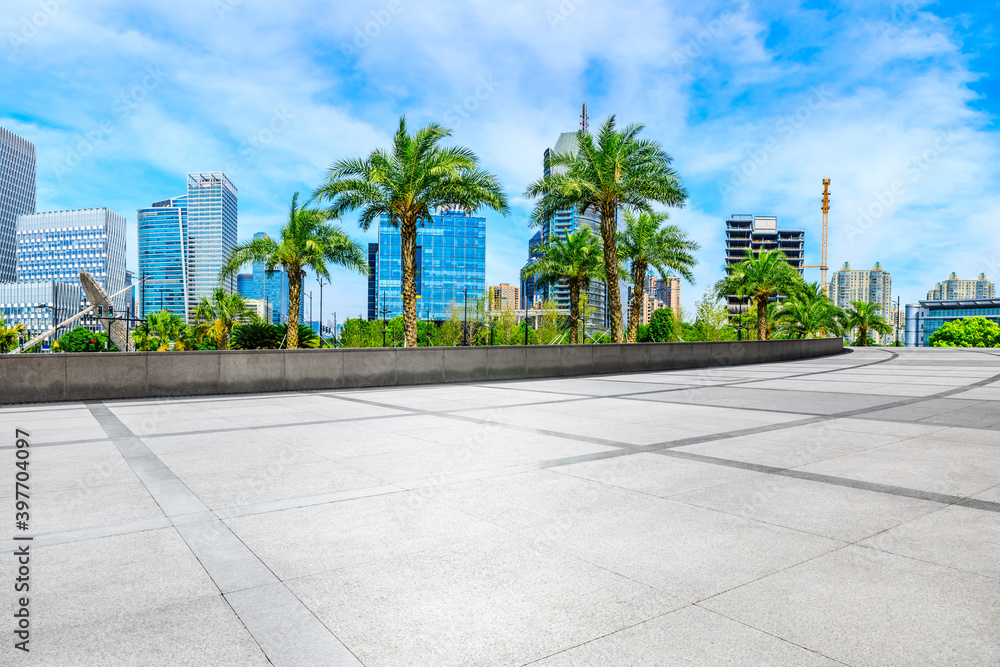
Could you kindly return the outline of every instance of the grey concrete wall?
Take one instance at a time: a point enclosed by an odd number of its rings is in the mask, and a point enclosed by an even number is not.
[[[26,354],[0,356],[0,403],[14,403],[306,390],[574,376],[720,366],[785,361],[842,353],[842,338],[827,339],[735,342],[677,343],[650,343],[623,345],[529,346],[329,349],[315,350],[204,351],[166,352]]]

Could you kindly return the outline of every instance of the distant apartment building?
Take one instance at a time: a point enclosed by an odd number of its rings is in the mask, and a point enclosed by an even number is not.
[[[897,334],[896,327],[898,320],[892,300],[891,277],[889,273],[883,270],[879,262],[875,262],[873,270],[853,270],[846,261],[842,269],[833,273],[828,289],[829,296],[838,307],[848,310],[854,300],[878,305],[877,312],[895,328],[891,333],[877,337],[877,343],[881,345],[893,344]],[[849,336],[852,340],[856,332],[852,331]]]
[[[77,311],[89,304],[80,283],[80,271],[86,271],[102,286],[109,296],[126,287],[126,221],[124,217],[106,208],[95,208],[20,215],[17,220],[17,282],[45,282],[52,281],[77,285]],[[126,292],[115,297],[112,302],[117,310],[124,311],[131,298]]]
[[[640,305],[640,324],[648,324],[652,313],[661,308],[669,308],[675,313],[680,306],[680,279],[669,273],[666,280],[657,275],[647,275],[643,289],[642,301]],[[632,303],[634,296],[634,287],[628,286],[628,307],[625,313],[626,320],[631,317]]]
[[[491,306],[491,310],[496,311],[512,311],[520,309],[520,287],[506,283],[502,283],[499,285],[489,287]]]
[[[279,325],[288,323],[288,274],[282,266],[276,266],[269,276],[264,262],[252,264],[250,273],[242,273],[237,276],[237,291],[245,299],[251,299],[258,300],[269,305],[268,310],[271,315],[267,318],[274,324]],[[304,322],[304,311],[302,307],[305,296],[302,292],[299,307],[300,322]],[[254,233],[254,238],[269,238],[265,232]]]
[[[229,292],[236,291],[237,282],[235,277],[220,281],[219,274],[224,260],[237,242],[237,189],[222,172],[200,172],[187,174],[187,194],[154,203],[151,207],[137,210],[139,248],[139,278],[142,283],[140,314],[168,310],[189,321],[202,298],[209,298],[220,285]]]
[[[260,299],[244,299],[245,306],[257,316],[266,322],[273,322],[272,309],[272,305],[270,302]]]
[[[726,222],[726,267],[728,272],[732,266],[746,259],[748,249],[756,257],[761,251],[780,250],[784,255],[787,262],[802,275],[804,265],[804,231],[778,229],[776,216],[757,216],[746,214],[733,214]],[[727,298],[729,314],[734,315],[746,308],[747,302],[732,294]]]
[[[927,301],[942,300],[958,300],[991,299],[995,297],[995,285],[987,279],[984,273],[979,274],[978,280],[960,280],[954,271],[947,280],[936,284],[935,288],[929,291],[927,295]]]
[[[462,308],[466,298],[473,305],[486,289],[485,274],[486,218],[459,210],[449,209],[439,211],[418,227],[415,258],[416,270],[417,319],[427,321],[447,320],[454,308]],[[402,313],[402,296],[403,276],[399,231],[384,214],[379,222],[379,242],[369,246],[368,320],[381,319],[383,307],[387,310],[386,317],[392,318]]]
[[[0,127],[0,283],[10,283],[17,280],[17,220],[20,215],[36,213],[36,157],[35,146],[30,142]]]

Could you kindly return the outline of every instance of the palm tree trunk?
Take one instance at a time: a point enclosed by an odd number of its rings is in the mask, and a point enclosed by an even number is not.
[[[645,284],[645,275],[647,267],[646,262],[637,262],[634,268],[633,279],[634,283],[630,313],[627,329],[627,342],[631,343],[635,343],[637,338],[637,332],[641,315]]]
[[[300,309],[300,303],[302,283],[301,271],[297,268],[288,271],[289,289],[289,313],[286,331],[287,335],[286,347],[289,349],[298,349],[298,328]]]
[[[578,340],[580,293],[580,285],[578,281],[569,280],[570,302],[570,317],[571,321],[570,336],[570,344],[577,344]]]
[[[416,241],[417,235],[416,220],[402,219],[400,223],[400,234],[403,281],[402,289],[404,336],[406,347],[417,347],[417,321],[416,317],[415,260]]]
[[[767,340],[768,329],[767,324],[768,297],[759,297],[757,300],[757,328],[758,340]]]
[[[617,207],[604,206],[601,210],[601,231],[604,247],[605,269],[607,284],[607,298],[606,307],[610,315],[610,326],[612,341],[616,343],[623,343],[622,316],[618,276],[617,229]]]

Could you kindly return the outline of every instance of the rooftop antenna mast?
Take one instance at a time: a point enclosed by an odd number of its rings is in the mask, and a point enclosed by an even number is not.
[[[589,134],[589,122],[588,111],[586,101],[586,85],[584,82],[583,91],[583,101],[581,119],[581,131],[585,134]]]

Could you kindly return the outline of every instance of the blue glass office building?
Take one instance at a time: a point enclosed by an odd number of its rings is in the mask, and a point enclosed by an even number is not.
[[[416,258],[417,317],[421,320],[446,320],[455,308],[461,310],[466,294],[471,304],[486,291],[485,273],[486,219],[456,210],[444,210],[432,216],[432,220],[418,228]],[[387,318],[402,314],[402,263],[399,232],[389,221],[388,216],[382,216],[379,225],[379,243],[369,245],[369,265],[372,270],[369,277],[368,319],[381,318],[379,311],[383,306],[388,309]]]
[[[961,319],[973,317],[982,317],[1000,325],[1000,299],[986,298],[984,299],[935,300],[922,300],[917,304],[907,304],[905,312],[905,324],[904,345],[908,347],[929,347],[932,335],[946,323]]]
[[[30,142],[0,127],[0,283],[7,283],[17,281],[17,243],[16,239],[17,219],[19,215],[35,213],[36,208],[36,169],[35,146]]]
[[[126,287],[125,246],[126,222],[124,216],[104,208],[37,213],[19,216],[17,222],[18,282],[53,281],[78,285],[79,289],[79,309],[89,305],[80,283],[79,271],[87,271],[105,290],[109,296]],[[124,293],[112,299],[116,309],[124,311],[129,297]]]
[[[151,207],[137,210],[139,277],[139,312],[141,316],[167,309],[187,321],[189,302],[187,212],[187,196],[183,196],[156,202]]]
[[[146,314],[164,309],[169,310],[189,321],[202,298],[209,298],[220,285],[229,292],[237,291],[237,281],[235,275],[220,282],[219,275],[223,262],[237,242],[237,189],[222,172],[188,173],[186,195],[155,203],[152,207],[139,210],[137,215],[139,235],[139,278],[142,282],[140,314]]]

